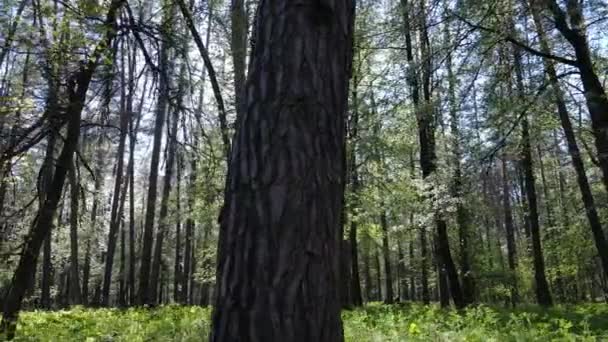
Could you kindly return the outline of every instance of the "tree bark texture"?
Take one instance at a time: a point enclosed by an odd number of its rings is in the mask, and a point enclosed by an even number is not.
[[[343,194],[345,183],[345,126],[353,31],[354,0],[306,0],[295,2],[286,0],[266,1],[261,2],[258,11],[245,100],[248,108],[237,127],[229,168],[224,207],[220,216],[220,234],[215,305],[211,340],[216,342],[241,341],[343,341],[340,313],[339,278],[339,263]]]

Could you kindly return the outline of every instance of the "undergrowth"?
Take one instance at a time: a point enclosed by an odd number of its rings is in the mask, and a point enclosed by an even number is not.
[[[344,333],[346,341],[358,342],[411,341],[593,341],[608,341],[608,304],[589,304],[573,306],[560,306],[547,310],[536,307],[524,307],[512,310],[481,306],[470,308],[461,313],[451,310],[443,310],[435,306],[424,306],[416,304],[408,304],[388,306],[373,302],[362,309],[343,311]],[[50,312],[36,311],[22,313],[18,327],[16,341],[82,341],[86,342],[117,341],[204,341],[209,334],[211,309],[207,308],[170,305],[151,310],[139,308],[120,309],[88,309],[77,307],[67,310]]]

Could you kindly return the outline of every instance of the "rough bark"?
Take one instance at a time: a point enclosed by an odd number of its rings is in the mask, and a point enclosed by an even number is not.
[[[237,126],[225,194],[225,203],[220,216],[220,230],[215,308],[211,341],[343,341],[340,313],[339,290],[339,261],[342,202],[344,188],[345,126],[352,44],[354,1],[303,0],[297,3],[283,0],[274,2],[262,1],[258,10],[254,39],[256,43],[252,53],[246,92],[247,112]]]

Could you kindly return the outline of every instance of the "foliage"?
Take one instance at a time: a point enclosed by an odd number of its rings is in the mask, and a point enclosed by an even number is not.
[[[200,341],[209,334],[210,309],[197,307],[164,306],[157,309],[151,310],[140,308],[130,308],[125,310],[115,309],[88,309],[77,307],[70,310],[64,310],[51,312],[37,311],[23,313],[20,318],[20,323],[18,327],[16,341],[84,341],[88,342],[99,341],[166,341],[170,340],[181,341]]]
[[[461,314],[455,311],[441,309],[436,306],[424,306],[416,304],[405,304],[390,306],[373,303],[363,308],[343,313],[345,341],[552,341],[601,341],[608,338],[608,304],[589,304],[573,306],[560,306],[547,311],[536,307],[528,307],[512,310],[481,306],[469,308]],[[86,309],[79,307],[66,311],[49,312],[37,311],[22,314],[15,341],[199,341],[208,337],[211,308],[172,306],[164,306],[153,310],[134,308],[125,310],[113,309]]]
[[[362,309],[344,313],[344,324],[346,341],[601,341],[608,338],[608,306],[603,304],[559,307],[546,311],[535,307],[513,310],[500,309],[484,306],[473,307],[460,314],[455,311],[444,310],[434,306],[424,306],[415,304],[389,306],[373,303]]]

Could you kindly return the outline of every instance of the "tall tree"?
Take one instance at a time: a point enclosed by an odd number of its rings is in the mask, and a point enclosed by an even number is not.
[[[522,136],[521,145],[522,164],[525,182],[524,181],[525,193],[527,200],[527,211],[530,230],[536,294],[538,304],[545,306],[551,306],[553,302],[546,277],[545,265],[542,248],[535,179],[533,165],[531,141],[528,116],[525,112],[521,117],[521,128]],[[522,60],[520,48],[514,45],[513,50],[513,55],[517,96],[523,102],[525,102],[525,87],[523,79]],[[510,24],[513,31],[514,29],[514,24]]]
[[[577,183],[578,183],[586,213],[603,269],[605,274],[608,275],[608,243],[602,227],[588,179],[585,167],[571,121],[570,117],[564,97],[563,91],[560,85],[555,67],[555,63],[551,60],[545,59],[544,64],[545,71],[551,85],[558,116],[566,139],[567,146],[577,177]],[[552,53],[540,14],[540,10],[535,0],[531,0],[531,10],[533,18],[539,37],[539,42],[543,53],[551,54]]]
[[[79,218],[79,198],[80,186],[76,172],[75,160],[70,166],[70,170],[68,171],[70,184],[70,266],[69,273],[68,296],[68,302],[72,305],[81,304],[82,300],[81,295],[81,291],[79,277],[78,240]]]
[[[297,3],[283,1],[261,2],[257,15],[246,96],[247,111],[237,126],[229,167],[224,206],[221,213],[216,296],[211,341],[343,341],[338,286],[342,198],[345,185],[345,126],[353,31],[354,1],[307,0]]]
[[[152,247],[154,243],[154,224],[156,208],[158,177],[158,171],[164,124],[166,119],[170,94],[170,72],[169,63],[171,43],[168,34],[173,21],[173,12],[170,5],[164,7],[163,29],[164,37],[162,41],[159,54],[158,71],[159,75],[158,86],[158,99],[156,104],[154,134],[149,177],[143,236],[143,243],[141,257],[138,297],[138,304],[142,305],[155,303],[156,299],[149,296],[152,294],[151,288],[159,285],[155,283],[151,283],[150,276],[152,257]]]

